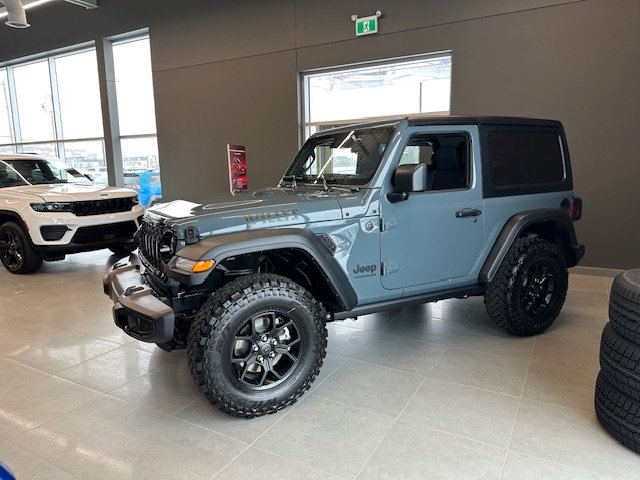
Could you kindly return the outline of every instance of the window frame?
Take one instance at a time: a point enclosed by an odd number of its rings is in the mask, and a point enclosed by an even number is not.
[[[155,143],[158,149],[157,120],[154,103],[154,118],[156,118],[155,127],[154,131],[148,133],[126,134],[123,135],[120,131],[121,126],[118,124],[118,142],[120,143],[123,172],[125,167],[124,163],[125,161],[123,145],[123,140],[150,139],[155,139]],[[148,29],[143,29],[145,30],[131,32],[120,36],[112,37],[110,42],[112,51],[115,47],[144,40],[150,41],[150,35]],[[159,151],[158,154],[158,168],[153,171],[160,171],[159,158]],[[113,67],[115,76],[115,61],[112,59],[114,63]],[[116,83],[116,92],[117,90],[117,81]],[[155,99],[155,91],[153,94]],[[116,96],[116,104],[117,102],[117,94]]]
[[[543,125],[481,125],[479,128],[483,175],[483,198],[490,198],[506,196],[559,192],[573,190],[573,184],[570,158],[564,130],[561,126]],[[546,183],[498,186],[493,184],[492,173],[492,165],[490,155],[489,138],[490,134],[497,131],[530,131],[551,132],[557,135],[563,166],[564,175],[561,181]]]
[[[86,142],[101,142],[102,156],[106,163],[104,129],[102,136],[94,137],[76,137],[65,138],[63,134],[60,101],[55,60],[65,57],[92,51],[97,53],[94,41],[79,44],[69,47],[6,62],[0,63],[0,69],[6,70],[7,74],[11,118],[10,119],[13,142],[0,144],[1,148],[12,147],[15,153],[29,153],[29,146],[54,144],[55,148],[55,156],[66,162],[65,143]],[[19,108],[16,91],[14,69],[46,61],[47,63],[49,85],[51,92],[53,115],[53,138],[34,141],[24,141],[21,130]]]
[[[427,190],[416,192],[412,192],[412,195],[435,194],[455,192],[461,192],[468,191],[474,188],[476,175],[473,158],[473,138],[471,133],[466,130],[450,130],[445,131],[415,131],[411,133],[401,147],[398,161],[394,162],[394,166],[390,173],[389,181],[392,187],[396,169],[400,164],[404,150],[410,145],[412,139],[417,136],[433,137],[444,136],[459,136],[465,138],[466,146],[466,161],[467,159],[466,170],[467,182],[466,187],[450,189]],[[427,184],[429,180],[429,175],[427,175]]]
[[[310,106],[309,79],[316,76],[367,68],[383,67],[408,64],[444,57],[449,57],[451,64],[450,87],[453,85],[453,52],[448,50],[429,53],[391,58],[316,69],[299,72],[299,114],[300,118],[299,139],[299,146],[303,145],[308,138],[315,133],[331,128],[339,127],[361,123],[381,122],[401,116],[406,115],[430,114],[435,115],[449,115],[451,108],[452,90],[450,89],[448,110],[435,112],[406,112],[401,114],[377,116],[361,117],[339,120],[313,122],[309,121],[310,113]],[[315,132],[310,131],[315,127]]]

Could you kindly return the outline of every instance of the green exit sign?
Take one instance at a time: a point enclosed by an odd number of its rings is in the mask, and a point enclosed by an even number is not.
[[[358,18],[355,20],[356,32],[356,36],[360,36],[378,33],[378,16],[375,15],[373,16]]]

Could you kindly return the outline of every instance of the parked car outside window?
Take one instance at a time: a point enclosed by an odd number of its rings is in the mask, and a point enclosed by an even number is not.
[[[140,172],[128,172],[124,173],[124,187],[137,191],[140,204],[146,208],[150,206],[155,202],[161,199],[162,195],[161,180],[159,171],[144,171]],[[106,173],[98,176],[94,179],[94,184],[107,185],[108,181]]]

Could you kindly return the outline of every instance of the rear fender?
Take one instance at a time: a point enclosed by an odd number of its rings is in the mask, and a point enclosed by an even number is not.
[[[546,238],[552,241],[559,241],[564,253],[569,267],[577,265],[584,253],[584,247],[578,244],[572,220],[565,211],[553,209],[539,209],[519,213],[510,218],[506,223],[498,237],[479,275],[480,282],[487,283],[492,280],[515,240],[522,236],[533,234]]]

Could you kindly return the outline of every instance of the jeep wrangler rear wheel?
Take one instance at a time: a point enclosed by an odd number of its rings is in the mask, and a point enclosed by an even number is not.
[[[15,274],[24,274],[32,272],[38,269],[41,265],[43,260],[41,255],[34,250],[29,239],[21,226],[13,222],[6,222],[0,226],[0,260],[8,271]]]
[[[568,286],[568,274],[565,259],[558,246],[544,239],[532,237],[533,238],[520,238],[515,241],[487,290],[485,297],[485,306],[489,315],[497,325],[513,335],[527,336],[541,333],[551,325],[558,315],[564,303]]]
[[[317,375],[325,357],[327,337],[323,310],[318,302],[303,288],[285,277],[269,274],[255,274],[237,279],[215,292],[197,313],[188,336],[188,357],[192,378],[211,403],[224,412],[241,417],[253,417],[275,412],[295,402],[310,386]]]

